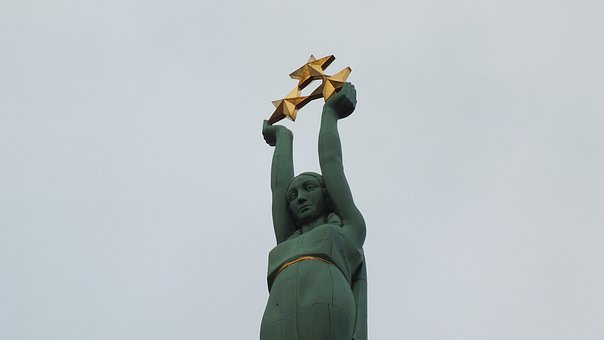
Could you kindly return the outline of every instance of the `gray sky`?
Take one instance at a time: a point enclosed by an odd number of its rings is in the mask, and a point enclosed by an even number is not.
[[[274,111],[270,101],[285,95],[296,83],[287,76],[310,56],[336,55],[330,73],[350,65],[359,100],[355,114],[341,123],[346,171],[357,203],[368,222],[369,326],[370,339],[482,340],[604,339],[604,125],[604,30],[602,1],[281,1],[29,1],[3,0],[0,11],[0,340],[257,339],[267,293],[266,280],[267,254],[274,244],[270,213],[269,167],[272,150],[262,141],[261,124]],[[297,123],[284,123],[294,131],[296,172],[319,170],[316,149],[320,104],[316,101],[300,111]]]

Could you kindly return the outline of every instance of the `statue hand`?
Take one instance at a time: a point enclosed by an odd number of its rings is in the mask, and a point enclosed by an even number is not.
[[[284,126],[280,125],[269,125],[268,120],[264,120],[263,123],[262,133],[265,140],[267,144],[271,146],[275,146],[277,141],[277,135],[282,136],[280,135],[287,136],[293,139],[293,133],[289,129]]]
[[[345,83],[339,92],[331,97],[324,105],[324,109],[328,109],[328,110],[333,112],[337,114],[338,119],[346,118],[354,111],[356,104],[356,90],[354,86],[350,83]]]

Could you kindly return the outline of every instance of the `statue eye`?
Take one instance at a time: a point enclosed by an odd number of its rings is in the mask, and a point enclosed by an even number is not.
[[[312,184],[307,184],[306,186],[306,190],[314,190],[316,187],[316,185]]]
[[[288,193],[287,197],[289,201],[293,201],[296,197],[297,193],[295,190],[293,190]]]

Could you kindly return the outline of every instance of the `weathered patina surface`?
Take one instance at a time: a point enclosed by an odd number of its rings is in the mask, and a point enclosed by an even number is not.
[[[270,253],[268,275],[269,297],[262,321],[260,340],[366,340],[367,336],[366,266],[362,247],[366,231],[364,219],[354,202],[343,168],[341,143],[337,126],[338,120],[347,117],[354,111],[356,103],[356,89],[349,83],[345,83],[339,92],[327,100],[323,107],[319,137],[319,161],[322,174],[307,172],[294,176],[292,148],[293,132],[281,125],[270,125],[268,121],[264,122],[262,134],[267,143],[275,147],[271,166],[272,213],[277,245]]]

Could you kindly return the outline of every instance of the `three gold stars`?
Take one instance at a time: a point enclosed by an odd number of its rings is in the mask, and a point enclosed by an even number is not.
[[[311,101],[323,97],[326,102],[333,94],[337,93],[345,83],[351,72],[351,68],[347,67],[332,76],[327,75],[323,72],[336,58],[332,55],[317,59],[312,54],[307,63],[290,74],[290,78],[298,80],[298,85],[286,96],[282,99],[273,101],[273,105],[277,108],[269,119],[269,123],[273,124],[286,117],[295,122],[297,111]],[[322,80],[322,84],[308,96],[301,96],[301,91],[314,80]]]

